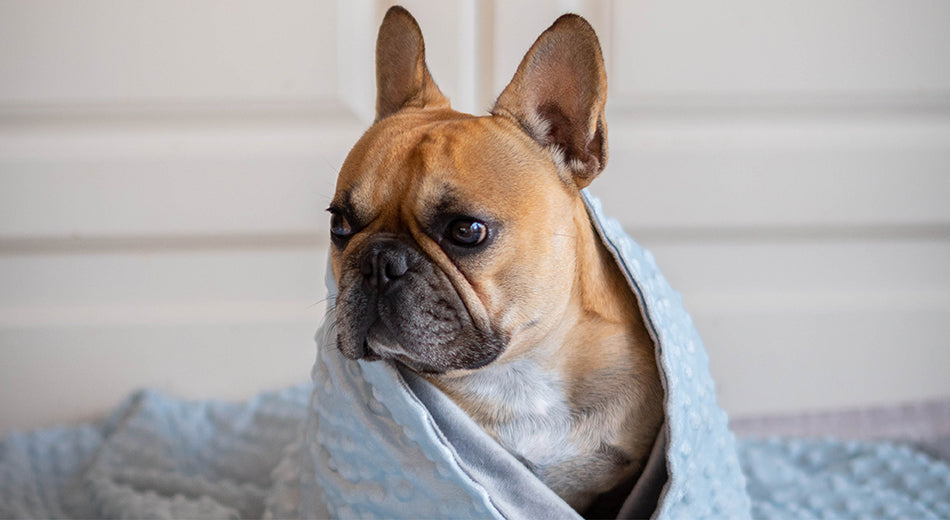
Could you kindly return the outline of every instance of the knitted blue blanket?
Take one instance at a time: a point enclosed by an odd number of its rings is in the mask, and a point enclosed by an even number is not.
[[[577,514],[480,429],[447,398],[422,379],[391,364],[347,361],[335,349],[319,348],[312,384],[262,395],[246,403],[186,402],[148,391],[135,394],[104,421],[77,427],[9,435],[0,443],[0,518],[78,518],[111,517],[209,518],[578,518]],[[850,518],[950,518],[950,465],[902,443],[780,439],[736,441],[718,404],[705,350],[679,297],[662,277],[651,255],[624,234],[618,223],[605,217],[596,198],[585,196],[593,222],[638,296],[655,343],[665,385],[667,422],[651,463],[665,470],[666,482],[656,491],[654,518]],[[645,492],[639,483],[622,511],[635,511]],[[332,334],[330,315],[316,338],[322,346]]]

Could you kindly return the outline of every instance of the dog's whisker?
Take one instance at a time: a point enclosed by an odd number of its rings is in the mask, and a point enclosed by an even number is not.
[[[320,305],[325,304],[330,301],[330,297],[328,297],[317,301],[308,306],[307,309],[310,310]],[[330,307],[328,304],[327,308],[329,309]]]

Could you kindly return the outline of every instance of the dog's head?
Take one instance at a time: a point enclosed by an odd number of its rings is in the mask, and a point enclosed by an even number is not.
[[[351,359],[394,359],[425,374],[476,368],[544,341],[568,311],[577,274],[575,234],[581,204],[578,192],[603,170],[607,154],[604,109],[606,90],[604,66],[596,34],[582,17],[563,15],[536,40],[488,116],[478,117],[454,111],[429,74],[425,61],[423,37],[415,20],[402,7],[391,8],[380,26],[376,52],[377,86],[376,122],[354,146],[341,168],[331,208],[332,268],[339,290],[336,302],[337,347]]]

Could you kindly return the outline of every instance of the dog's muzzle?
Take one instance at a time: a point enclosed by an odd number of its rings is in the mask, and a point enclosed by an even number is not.
[[[420,372],[438,372],[458,368],[474,368],[486,364],[499,355],[506,342],[487,331],[478,330],[449,277],[413,243],[399,236],[379,235],[352,252],[344,267],[340,282],[340,293],[337,299],[337,344],[341,353],[348,358],[368,360],[395,359]]]

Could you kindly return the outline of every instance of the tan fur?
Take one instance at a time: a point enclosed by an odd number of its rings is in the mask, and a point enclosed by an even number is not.
[[[380,235],[400,237],[419,249],[449,282],[476,329],[508,340],[502,354],[485,367],[425,375],[575,508],[582,512],[599,494],[640,473],[663,420],[662,393],[651,340],[627,281],[593,230],[578,191],[602,171],[607,152],[603,114],[606,85],[597,37],[582,18],[570,17],[559,20],[533,46],[490,116],[478,117],[453,111],[427,72],[420,29],[406,11],[394,7],[384,21],[377,46],[378,82],[377,121],[352,149],[340,172],[334,204],[349,209],[366,225],[330,257],[334,274],[340,284],[355,264],[351,260]],[[480,254],[458,257],[448,253],[423,220],[448,194],[501,223],[490,249]]]

